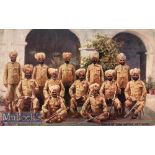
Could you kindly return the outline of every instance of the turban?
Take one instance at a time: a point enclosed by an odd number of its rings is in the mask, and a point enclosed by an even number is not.
[[[117,55],[117,59],[120,60],[121,59],[126,60],[126,57],[124,53],[120,53]]]
[[[45,53],[41,52],[37,53],[34,55],[34,56],[36,60],[39,60],[41,57],[41,59],[45,59],[46,57]]]
[[[72,53],[70,52],[63,52],[63,59],[67,59],[65,58],[71,59],[72,55]]]
[[[53,68],[49,68],[48,71],[48,72],[50,75],[57,74],[58,74],[58,69]]]
[[[53,85],[49,87],[49,89],[52,93],[54,91],[59,92],[60,90],[60,86],[58,85]]]
[[[18,55],[16,51],[12,51],[9,53],[9,57],[15,56],[16,58]]]
[[[92,84],[89,86],[90,91],[95,90],[99,90],[100,89],[100,85],[96,83]]]
[[[33,65],[29,64],[27,64],[23,66],[23,72],[26,73],[32,73],[33,71]]]
[[[106,71],[105,70],[105,75],[106,77],[110,75],[110,76],[114,76],[115,72],[116,71],[111,69]]]
[[[86,69],[82,68],[81,68],[77,70],[76,71],[75,73],[78,77],[79,75],[80,74],[85,74],[86,73]]]
[[[130,70],[130,75],[133,76],[131,75],[136,74],[140,75],[140,69],[139,68],[135,68]]]

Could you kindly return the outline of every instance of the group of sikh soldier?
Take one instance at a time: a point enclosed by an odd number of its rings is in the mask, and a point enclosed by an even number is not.
[[[115,119],[125,115],[126,109],[130,111],[134,105],[135,107],[132,111],[132,117],[133,119],[137,118],[138,114],[143,110],[145,102],[146,92],[145,84],[140,79],[140,69],[136,68],[130,70],[130,67],[126,63],[126,57],[123,52],[117,55],[118,64],[114,70],[111,69],[104,72],[101,65],[99,63],[99,54],[95,51],[90,54],[91,63],[87,69],[82,68],[75,70],[74,65],[70,63],[71,58],[72,56],[71,52],[63,52],[63,58],[65,63],[60,66],[59,69],[54,68],[50,68],[44,63],[46,58],[45,53],[41,52],[35,54],[34,56],[38,63],[38,65],[34,66],[30,64],[26,64],[22,67],[16,60],[17,56],[17,52],[11,51],[9,55],[11,62],[7,63],[4,74],[4,84],[7,89],[6,102],[6,107],[9,112],[16,112],[20,113],[24,112],[24,108],[27,103],[31,103],[30,110],[32,113],[40,112],[42,119],[46,121],[47,123],[60,122],[64,121],[70,112],[72,118],[82,117],[86,119],[91,122],[100,123],[109,119],[112,112],[110,111],[114,111],[113,115]],[[24,78],[22,75],[22,70],[24,74]]]

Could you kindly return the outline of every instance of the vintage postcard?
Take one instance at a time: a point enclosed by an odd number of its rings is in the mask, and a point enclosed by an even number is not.
[[[4,126],[94,126],[98,125],[109,126],[146,126],[155,125],[155,67],[154,69],[155,61],[155,29],[0,29],[0,119],[0,124]]]

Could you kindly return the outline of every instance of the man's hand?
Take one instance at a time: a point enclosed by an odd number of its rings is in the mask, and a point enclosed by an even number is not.
[[[144,97],[140,97],[140,100],[138,101],[144,101]]]
[[[108,117],[109,115],[109,113],[108,112],[104,112],[104,116]]]

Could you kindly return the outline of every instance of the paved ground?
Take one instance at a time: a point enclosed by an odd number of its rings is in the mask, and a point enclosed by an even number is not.
[[[125,119],[121,118],[116,120],[110,120],[102,124],[102,125],[109,126],[109,125],[114,126],[114,125],[117,126],[121,126],[134,125],[138,126],[139,125],[155,125],[155,94],[154,96],[152,95],[147,95],[147,99],[146,104],[144,111],[144,115],[141,119],[139,118],[135,120],[131,120],[130,118]],[[81,118],[78,119],[68,118],[67,119],[65,122],[52,124],[50,125],[67,126],[94,126],[98,124],[88,122]],[[0,106],[0,120],[2,120],[2,112],[6,111],[5,110],[4,106]],[[43,123],[43,125],[49,125],[44,123]],[[17,125],[16,123],[15,125]]]

